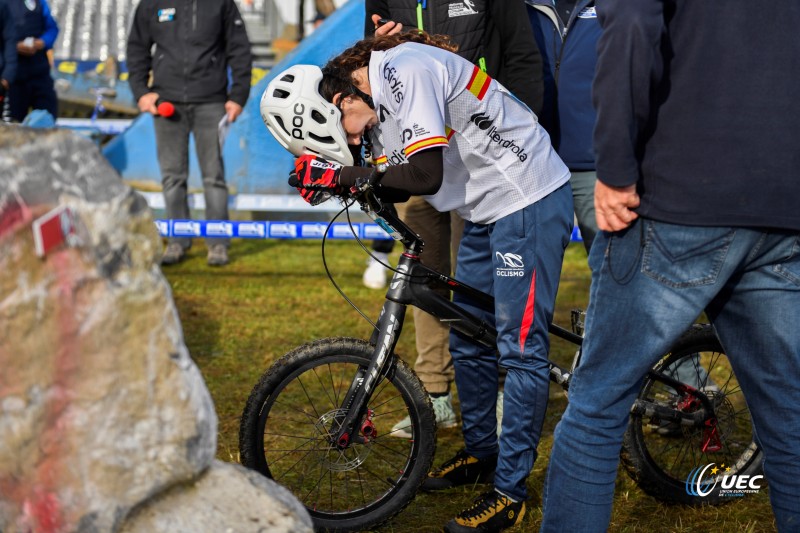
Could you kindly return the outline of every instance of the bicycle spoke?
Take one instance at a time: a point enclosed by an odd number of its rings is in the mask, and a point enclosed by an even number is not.
[[[395,454],[403,457],[408,460],[409,454],[398,451],[391,447],[384,444],[382,440],[374,439],[373,443],[379,446],[383,449]],[[401,440],[394,437],[390,437],[392,441],[396,441]],[[405,442],[407,441],[402,441]]]
[[[293,465],[283,472],[283,474],[279,477],[273,478],[277,481],[280,481],[280,478],[282,478],[293,471],[296,466],[300,464],[303,460],[316,450],[310,450],[293,464]],[[305,472],[304,472],[300,481],[301,485],[305,477]],[[317,460],[317,464],[321,464],[321,460]],[[277,462],[276,460],[272,463]]]
[[[287,407],[287,408],[302,414],[310,420],[315,420],[319,418],[319,414],[311,414],[304,410],[294,405],[294,404],[276,400],[275,403],[277,405],[281,405]],[[286,420],[292,420],[291,418]]]

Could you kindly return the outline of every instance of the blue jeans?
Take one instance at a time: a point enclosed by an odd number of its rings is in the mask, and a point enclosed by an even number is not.
[[[462,295],[455,293],[454,301],[497,328],[499,361],[494,350],[479,346],[454,331],[450,337],[450,350],[454,361],[455,379],[460,401],[466,452],[481,459],[499,453],[494,487],[515,500],[523,500],[527,496],[525,482],[534,462],[548,397],[548,326],[551,322],[564,252],[571,234],[573,213],[570,185],[566,184],[537,202],[486,226],[466,222],[457,260],[457,279],[493,295],[495,299],[494,313],[482,310]],[[498,389],[498,364],[507,370],[501,435],[498,443],[495,412]]]
[[[640,219],[624,232],[598,234],[588,259],[593,273],[582,360],[570,388],[569,405],[557,428],[545,486],[543,531],[605,531],[609,523],[621,444],[629,412],[646,372],[705,308],[716,329],[746,397],[765,459],[764,467],[776,520],[780,531],[800,531],[800,438],[800,281],[800,233],[725,227],[689,227]]]

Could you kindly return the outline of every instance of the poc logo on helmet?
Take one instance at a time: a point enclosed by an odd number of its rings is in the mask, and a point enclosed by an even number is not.
[[[294,116],[292,120],[292,129],[291,133],[293,137],[299,140],[303,140],[303,134],[302,130],[303,122],[303,114],[305,110],[305,106],[301,103],[296,103],[293,108]]]
[[[747,475],[725,474],[731,469],[722,464],[718,467],[715,462],[704,466],[695,468],[688,475],[685,484],[686,493],[692,496],[706,497],[714,491],[718,484],[720,485],[719,496],[725,496],[740,497],[745,495],[759,492],[764,475]]]

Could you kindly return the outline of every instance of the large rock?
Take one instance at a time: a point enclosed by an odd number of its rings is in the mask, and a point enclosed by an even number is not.
[[[238,465],[215,461],[205,474],[191,484],[178,487],[152,502],[148,502],[133,512],[119,533],[188,532],[228,532],[235,533],[247,531],[270,532],[310,532],[311,522],[305,510],[296,498],[286,489],[259,474]]]
[[[161,246],[152,215],[143,199],[127,187],[90,142],[65,131],[36,131],[18,127],[0,127],[0,394],[0,532],[119,531],[132,509],[146,502],[151,507],[167,489],[174,500],[184,486],[196,494],[205,483],[197,479],[228,474],[241,486],[243,473],[217,466],[209,471],[216,451],[217,420],[209,393],[187,350],[169,286],[157,266]],[[76,230],[71,246],[61,245],[41,259],[34,254],[33,221],[58,205],[70,209]],[[264,491],[249,483],[253,499],[261,498]],[[179,498],[182,505],[189,505],[190,498]],[[306,514],[300,520],[310,524]]]

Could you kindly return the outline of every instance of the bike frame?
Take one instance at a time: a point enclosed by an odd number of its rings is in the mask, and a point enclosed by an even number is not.
[[[494,297],[427,267],[421,263],[420,257],[424,244],[423,240],[374,194],[368,183],[355,197],[364,212],[405,248],[392,277],[380,315],[369,343],[375,347],[371,361],[366,370],[359,372],[351,384],[342,404],[343,417],[336,421],[337,429],[333,427],[331,433],[337,446],[342,449],[348,446],[352,438],[369,438],[375,434],[369,413],[365,413],[367,402],[374,388],[392,367],[394,350],[402,328],[408,306],[412,305],[448,324],[454,330],[468,337],[478,344],[496,350],[497,331],[494,326],[473,315],[442,295],[444,289],[467,296],[480,307],[494,312]],[[717,421],[711,401],[699,391],[669,376],[651,371],[650,376],[681,392],[692,394],[704,407],[693,413],[686,413],[637,399],[632,411],[689,425],[702,425],[710,432],[708,440],[712,447],[720,441],[716,433]],[[572,373],[551,361],[549,365],[549,378],[567,391]],[[550,333],[580,347],[583,342],[583,337],[552,323],[548,326]],[[355,427],[363,419],[361,427]]]

